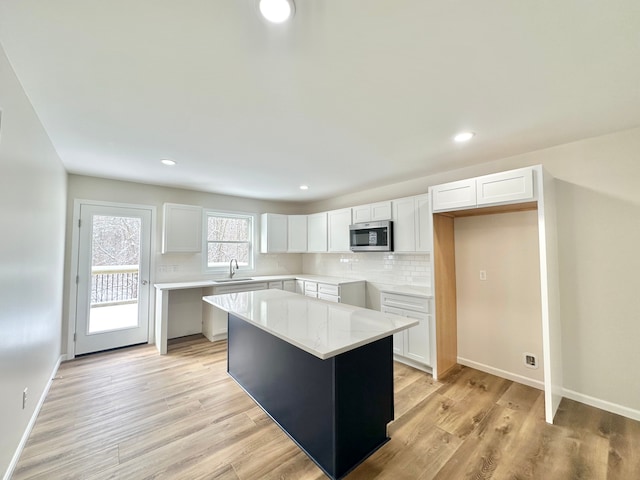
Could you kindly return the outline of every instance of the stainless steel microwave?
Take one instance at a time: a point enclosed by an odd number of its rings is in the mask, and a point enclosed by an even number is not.
[[[378,221],[376,222],[366,222],[350,225],[350,249],[355,252],[360,251],[393,251],[393,221]]]

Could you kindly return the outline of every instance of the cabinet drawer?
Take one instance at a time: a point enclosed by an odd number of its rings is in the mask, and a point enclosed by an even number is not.
[[[315,282],[313,282],[305,281],[304,286],[305,293],[310,292],[314,292],[315,294],[318,290],[318,284]]]
[[[325,284],[319,283],[321,284],[317,284],[317,290],[320,295],[320,293],[324,294],[338,296],[339,294],[339,288],[337,285]]]
[[[271,289],[283,289],[283,286],[282,281],[270,281],[268,284],[268,288]]]
[[[340,302],[340,297],[336,295],[331,295],[323,293],[318,293],[317,298],[320,299],[338,303]]]
[[[286,291],[292,292],[296,292],[296,281],[294,280],[285,280],[281,283],[283,283],[283,289]]]
[[[402,316],[404,316],[404,311],[401,309],[384,305],[382,305],[381,308],[381,312],[384,313],[388,313],[397,315]]]
[[[428,314],[429,312],[429,303],[427,299],[406,295],[383,292],[381,294],[381,307],[393,307],[399,309]]]

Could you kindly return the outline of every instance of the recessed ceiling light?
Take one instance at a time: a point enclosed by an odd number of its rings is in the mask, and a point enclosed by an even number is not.
[[[454,141],[459,143],[468,141],[474,137],[476,133],[472,132],[461,132],[454,136]]]
[[[168,159],[165,158],[160,160],[162,164],[169,166],[177,165],[176,164],[176,162],[174,160]]]
[[[258,7],[261,14],[267,21],[274,23],[282,23],[290,19],[295,12],[293,0],[258,0]]]
[[[300,185],[300,190],[307,190],[309,189],[308,185]]]

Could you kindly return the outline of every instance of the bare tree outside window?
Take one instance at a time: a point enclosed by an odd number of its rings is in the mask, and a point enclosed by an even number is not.
[[[140,240],[142,221],[138,218],[94,215],[92,229],[92,273],[91,306],[102,306],[126,303],[136,303],[138,295],[138,284],[140,253]]]
[[[231,259],[237,259],[239,266],[252,267],[253,216],[247,215],[233,215],[227,214],[209,213],[207,217],[207,262],[208,267],[227,267]]]

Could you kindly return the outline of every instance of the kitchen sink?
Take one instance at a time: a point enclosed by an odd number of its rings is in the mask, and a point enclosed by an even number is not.
[[[254,279],[251,277],[238,277],[236,278],[222,279],[214,280],[215,283],[225,283],[230,282],[249,281]]]

